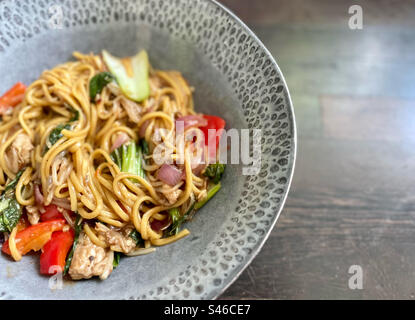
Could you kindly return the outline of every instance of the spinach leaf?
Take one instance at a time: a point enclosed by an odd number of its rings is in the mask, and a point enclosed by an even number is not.
[[[72,247],[72,248],[68,256],[67,255],[66,263],[64,269],[63,275],[66,275],[70,267],[73,257],[79,238],[79,236],[82,230],[82,225],[80,222],[81,217],[78,213],[75,222],[75,227],[74,225],[75,231],[74,241]]]
[[[95,99],[96,95],[101,93],[104,87],[115,79],[113,75],[111,73],[107,72],[103,72],[96,75],[91,79],[90,84],[89,90],[90,96],[91,101],[95,102]]]
[[[48,138],[48,140],[51,146],[55,144],[57,141],[63,137],[62,130],[67,129],[65,130],[69,130],[71,129],[71,125],[69,123],[67,124],[61,124],[52,130]],[[46,145],[44,153],[46,153],[49,149],[50,148]]]
[[[53,145],[61,138],[63,137],[62,130],[66,129],[67,130],[71,129],[69,124],[60,124],[54,129],[52,131],[49,136],[49,142]]]
[[[0,232],[11,232],[18,222],[21,216],[22,212],[22,208],[16,199],[14,189],[18,182],[24,170],[20,170],[16,176],[6,187],[4,193],[0,197]]]
[[[15,178],[6,186],[4,192],[6,193],[8,190],[13,189],[15,188],[20,178],[24,171],[24,169],[21,170],[17,173]]]
[[[11,199],[4,199],[0,200],[1,202],[6,201],[7,205],[5,209],[0,212],[1,216],[0,217],[0,231],[5,232],[11,232],[13,229],[17,224],[21,216],[22,210],[22,209],[20,205],[15,198]]]
[[[114,270],[118,265],[119,265],[122,254],[121,252],[114,251],[113,267]]]
[[[66,106],[73,114],[72,118],[70,118],[69,122],[65,124],[61,124],[54,128],[49,135],[48,140],[48,141],[51,147],[52,146],[60,139],[63,137],[62,130],[66,129],[67,130],[71,130],[71,123],[79,120],[79,111],[67,104],[65,104]],[[50,147],[49,148],[47,144],[44,151],[45,154],[49,149],[50,149]]]
[[[134,229],[129,235],[129,237],[130,237],[135,241],[136,245],[141,247],[144,246],[144,241],[141,236],[141,235],[138,231]]]
[[[149,153],[149,147],[147,141],[145,139],[141,139],[140,142],[141,148],[144,155],[148,155]]]
[[[188,219],[194,208],[196,203],[193,203],[187,211],[183,216],[181,216],[178,209],[177,208],[173,208],[169,210],[169,213],[172,220],[172,224],[169,228],[166,235],[171,236],[176,235],[179,231],[182,224]]]
[[[79,119],[79,111],[74,109],[72,110],[74,114],[73,117],[68,121],[71,122],[78,121]]]
[[[217,164],[211,164],[207,166],[203,173],[203,175],[209,178],[215,184],[217,184],[221,179],[225,169],[225,164],[215,163]]]
[[[73,114],[69,121],[69,123],[74,122],[79,120],[79,111],[67,103],[65,101],[64,106]]]

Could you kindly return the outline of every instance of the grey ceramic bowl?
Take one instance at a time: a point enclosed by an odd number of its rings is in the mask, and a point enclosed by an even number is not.
[[[262,130],[262,166],[258,175],[244,177],[241,165],[228,165],[223,181],[223,189],[195,217],[187,226],[191,232],[190,236],[171,245],[159,248],[153,255],[125,259],[106,281],[92,280],[75,282],[65,281],[62,289],[49,290],[49,279],[39,275],[38,255],[26,256],[18,264],[0,255],[0,298],[33,299],[208,299],[215,298],[229,286],[257,254],[273,227],[282,209],[291,182],[296,152],[296,136],[294,115],[287,86],[281,73],[272,56],[251,31],[233,14],[216,2],[199,0],[140,0],[136,1],[112,0],[105,1],[0,0],[0,93],[19,80],[29,84],[45,70],[70,59],[72,51],[99,52],[104,48],[119,56],[131,55],[143,48],[148,50],[151,62],[155,68],[180,70],[195,88],[195,106],[201,112],[219,115],[226,119],[228,128],[256,128]]]

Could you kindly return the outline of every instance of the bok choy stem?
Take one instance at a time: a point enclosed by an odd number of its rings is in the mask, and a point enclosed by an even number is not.
[[[134,142],[130,142],[130,143],[123,145],[116,149],[111,153],[112,160],[117,164],[122,172],[125,172],[142,177],[142,178],[146,178],[145,172],[142,165],[142,161],[144,161],[143,156],[142,149],[140,145],[138,145]]]

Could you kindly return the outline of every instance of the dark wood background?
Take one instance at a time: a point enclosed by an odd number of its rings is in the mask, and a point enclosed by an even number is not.
[[[221,0],[224,4],[237,14],[258,36],[271,51],[285,76],[291,93],[295,109],[298,133],[298,157],[292,187],[285,207],[276,226],[262,250],[240,277],[220,298],[229,299],[377,299],[389,298],[415,299],[415,1],[369,0],[362,1],[300,0],[269,1],[265,0]],[[363,8],[363,30],[349,30],[348,25],[348,8],[358,2]],[[351,290],[348,285],[349,277],[348,270],[351,265],[361,265],[363,272],[363,290]]]

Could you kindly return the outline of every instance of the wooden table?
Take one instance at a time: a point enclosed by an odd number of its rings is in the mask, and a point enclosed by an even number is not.
[[[415,2],[364,0],[363,5],[363,30],[350,30],[348,26],[348,7],[360,1],[300,0],[281,1],[251,0],[223,0],[259,37],[273,54],[287,81],[295,108],[298,133],[298,155],[292,188],[281,216],[263,249],[235,283],[222,295],[221,299],[366,299],[392,298],[415,299]],[[359,265],[363,272],[363,290],[349,288],[349,267]]]

